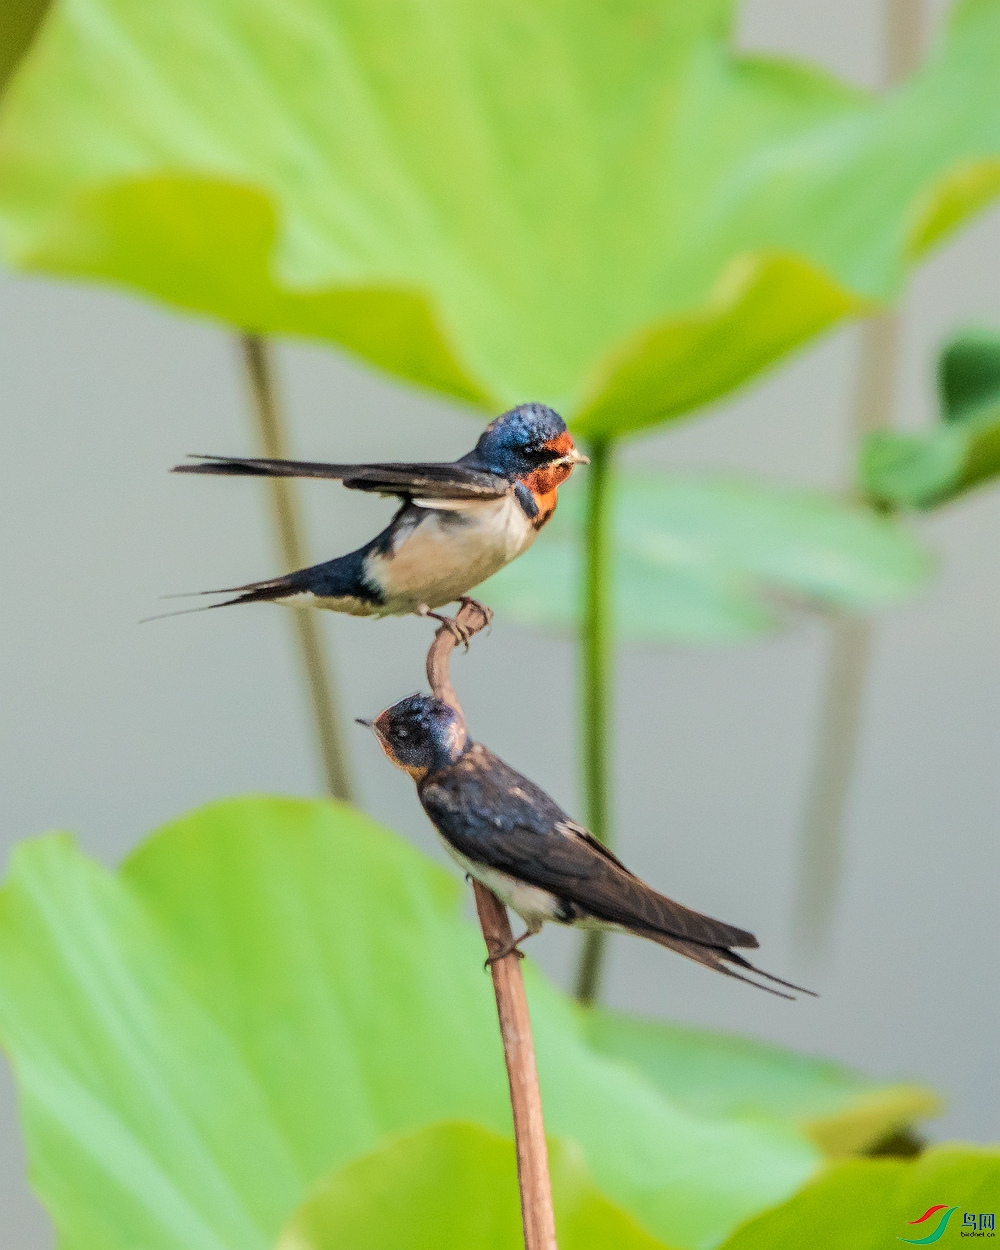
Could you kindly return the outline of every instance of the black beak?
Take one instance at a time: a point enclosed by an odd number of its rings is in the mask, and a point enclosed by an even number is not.
[[[370,729],[374,729],[374,723],[372,720],[368,720],[361,718],[355,718],[355,722],[365,727]]]

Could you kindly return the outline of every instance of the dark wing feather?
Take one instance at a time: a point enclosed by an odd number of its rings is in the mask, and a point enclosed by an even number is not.
[[[714,947],[758,947],[753,934],[694,911],[656,892],[626,869],[614,855],[578,826],[540,789],[477,743],[455,764],[430,776],[420,787],[420,796],[428,815],[447,840],[471,860],[484,863],[555,894],[602,921],[652,936],[658,935]]]
[[[196,457],[199,463],[177,465],[173,471],[181,473],[246,476],[320,478],[340,480],[348,488],[393,495],[460,500],[484,500],[502,497],[510,488],[510,482],[501,476],[458,463],[399,464],[395,463],[353,465],[256,458]]]

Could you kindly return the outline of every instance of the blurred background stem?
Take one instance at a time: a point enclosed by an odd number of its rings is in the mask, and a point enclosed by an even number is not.
[[[326,789],[332,797],[350,802],[352,797],[341,725],[338,718],[335,682],[324,650],[316,611],[312,609],[291,609],[289,616],[295,630],[311,702],[311,707]],[[255,334],[240,335],[241,354],[250,392],[258,439],[263,456],[270,458],[289,458],[288,443],[278,392],[271,348],[267,340]],[[268,483],[271,494],[273,519],[286,571],[307,566],[300,508],[294,481],[287,478],[269,478]]]
[[[586,821],[591,832],[605,844],[610,841],[611,729],[613,666],[612,582],[613,572],[613,521],[611,505],[613,441],[601,438],[590,445],[591,465],[587,471],[588,493],[585,532],[584,609],[581,642],[581,738]],[[598,997],[607,934],[595,929],[584,934],[575,990],[578,1001],[590,1004]]]
[[[819,966],[829,955],[842,872],[847,811],[856,768],[874,632],[870,619],[844,619],[833,626],[827,662],[816,753],[807,791],[802,824],[799,883],[793,911],[793,944],[806,971]],[[861,444],[867,434],[890,425],[899,359],[900,317],[894,310],[867,321],[861,330],[858,383],[851,428],[851,465],[856,466]],[[890,88],[915,70],[920,63],[924,41],[923,0],[883,0],[884,80]]]

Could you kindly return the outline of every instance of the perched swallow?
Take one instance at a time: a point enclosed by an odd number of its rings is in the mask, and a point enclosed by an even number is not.
[[[786,998],[792,997],[733,970],[734,966],[792,990],[812,993],[757,968],[732,948],[757,949],[755,935],[682,906],[662,895],[631,873],[610,850],[567,815],[547,794],[480,744],[470,741],[461,715],[441,699],[419,693],[400,701],[369,723],[389,759],[413,777],[422,806],[441,836],[449,853],[468,874],[489,888],[527,923],[526,931],[494,959],[510,953],[548,921],[585,928],[604,928],[645,937],[715,970]]]
[[[279,577],[208,593],[237,595],[215,606],[266,601],[313,605],[358,616],[435,615],[431,610],[457,600],[529,548],[556,508],[558,487],[569,477],[575,465],[590,462],[576,448],[561,416],[542,404],[525,404],[504,413],[486,428],[472,452],[452,463],[343,465],[280,460],[203,457],[203,463],[178,465],[174,472],[229,475],[333,478],[354,489],[399,497],[403,501],[387,528],[365,545],[349,554]]]

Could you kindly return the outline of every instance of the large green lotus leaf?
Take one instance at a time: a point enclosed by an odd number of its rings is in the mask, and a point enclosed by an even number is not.
[[[678,477],[644,477],[625,474],[615,480],[613,503],[616,551],[614,574],[616,629],[626,639],[689,642],[735,640],[774,628],[792,606],[869,611],[909,594],[929,575],[930,562],[909,532],[898,523],[820,493],[740,481]],[[560,491],[560,507],[540,543],[485,584],[482,597],[510,618],[545,627],[566,628],[577,623],[581,606],[584,485],[575,481]]]
[[[1000,335],[995,330],[979,329],[963,334],[944,347],[939,364],[941,419],[931,430],[919,434],[881,430],[868,436],[862,447],[859,468],[860,488],[875,502],[883,506],[925,509],[938,506],[1000,476]]]
[[[73,215],[61,218],[46,245],[55,262],[50,266],[39,256],[40,267],[76,277],[97,276],[140,286],[173,303],[188,306],[192,272],[213,294],[215,312],[240,325],[299,334],[319,335],[336,341],[389,371],[409,377],[416,370],[427,385],[471,402],[489,405],[492,401],[452,356],[427,298],[415,289],[361,287],[307,291],[291,289],[274,278],[268,265],[277,230],[272,201],[258,190],[196,177],[163,175],[119,183],[98,192],[81,191]],[[142,231],[126,229],[121,238],[112,238],[110,221],[142,222]],[[91,259],[95,245],[108,256],[99,274],[94,270]]]
[[[339,1169],[319,1187],[294,1216],[279,1239],[277,1250],[523,1250],[516,1164],[513,1142],[472,1124],[438,1124],[398,1140]],[[628,1215],[608,1202],[594,1187],[578,1151],[559,1142],[549,1142],[549,1161],[558,1240],[561,1250],[666,1250],[663,1243],[650,1237]]]
[[[65,1250],[264,1250],[319,1179],[396,1135],[444,1120],[470,1121],[498,1133],[509,1133],[506,1081],[481,937],[459,914],[460,882],[350,808],[327,803],[257,798],[213,805],[157,833],[112,876],[82,855],[62,836],[22,844],[0,896],[0,1036],[12,1059],[21,1094],[33,1182],[54,1216]],[[597,1187],[652,1234],[677,1247],[715,1246],[740,1220],[787,1198],[815,1170],[820,1153],[790,1125],[705,1119],[674,1106],[648,1079],[588,1046],[576,1008],[530,971],[528,981],[548,1130],[578,1143]]]
[[[0,228],[6,255],[16,266],[117,281],[254,329],[314,334],[337,342],[404,377],[491,408],[534,397],[555,403],[588,435],[638,430],[717,396],[839,318],[894,297],[908,264],[1000,189],[1000,0],[964,0],[925,69],[887,98],[869,96],[806,66],[732,54],[728,0],[510,0],[501,6],[477,0],[165,0],[59,0],[7,98],[0,127]]]
[[[780,1208],[754,1219],[725,1243],[725,1250],[850,1250],[899,1250],[900,1243],[957,1245],[972,1232],[963,1220],[969,1213],[980,1238],[993,1236],[990,1232],[978,1232],[980,1213],[995,1215],[1000,1201],[1000,1151],[964,1145],[936,1147],[915,1161],[879,1160],[852,1160],[839,1163]]]
[[[877,1083],[842,1065],[802,1055],[760,1041],[634,1017],[599,1008],[585,1015],[586,1038],[603,1054],[628,1064],[643,1074],[675,1104],[703,1117],[769,1116],[799,1125],[830,1156],[848,1155],[869,1149],[919,1119],[940,1113],[941,1101],[931,1090],[909,1083]]]

